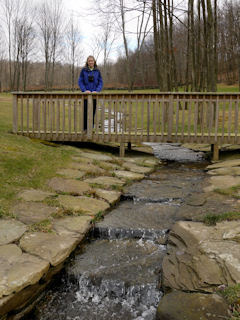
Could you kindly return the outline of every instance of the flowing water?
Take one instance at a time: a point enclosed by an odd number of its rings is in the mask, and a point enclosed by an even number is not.
[[[151,320],[155,319],[157,306],[163,294],[159,287],[161,272],[161,264],[166,248],[166,241],[169,230],[176,221],[183,217],[178,213],[185,198],[201,193],[205,182],[205,176],[204,169],[206,162],[200,153],[192,152],[177,145],[159,144],[153,145],[155,156],[167,162],[159,167],[156,171],[143,181],[135,183],[128,187],[124,195],[124,200],[111,211],[101,222],[97,223],[91,235],[84,245],[71,256],[60,275],[56,279],[55,284],[46,294],[44,299],[39,303],[29,319],[45,320],[49,319],[110,320]]]

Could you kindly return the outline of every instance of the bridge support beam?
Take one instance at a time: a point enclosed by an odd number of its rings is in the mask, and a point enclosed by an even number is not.
[[[125,144],[126,143],[122,142],[120,144],[120,150],[119,155],[120,157],[124,157],[125,155]]]
[[[212,144],[211,146],[211,150],[213,154],[213,161],[218,161],[219,159],[219,147],[217,143],[216,144]]]

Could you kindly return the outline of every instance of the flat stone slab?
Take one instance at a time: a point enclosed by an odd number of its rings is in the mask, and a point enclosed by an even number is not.
[[[68,209],[70,209],[76,212],[79,212],[90,215],[95,215],[101,211],[104,212],[110,208],[109,204],[104,201],[98,200],[93,198],[81,196],[77,197],[70,196],[64,195],[60,195],[58,198],[60,205]]]
[[[107,190],[101,189],[94,189],[96,195],[99,197],[104,199],[112,206],[119,202],[121,197],[121,192]]]
[[[103,154],[97,153],[92,153],[84,152],[86,153],[82,153],[81,156],[85,158],[96,160],[103,161],[110,161],[114,159],[113,157]]]
[[[45,260],[40,259],[37,257],[23,252],[17,245],[13,244],[6,245],[0,246],[0,298],[22,290],[22,289],[39,281],[49,268],[49,263]]]
[[[146,167],[137,165],[129,162],[124,162],[122,166],[125,169],[127,169],[131,171],[131,172],[143,174],[148,174],[154,172],[154,168],[150,167]]]
[[[79,241],[81,241],[85,235],[89,230],[91,228],[91,224],[92,217],[83,215],[84,216],[72,217],[68,217],[60,219],[55,220],[53,223],[53,228],[57,233],[57,234],[62,236],[63,235],[70,236],[75,238]]]
[[[225,319],[229,319],[228,308],[228,303],[224,298],[219,295],[215,294],[189,293],[178,291],[174,291],[164,295],[160,302],[159,306],[157,311],[156,320],[167,320],[171,319],[178,320],[188,320],[199,319],[206,320]]]
[[[31,254],[39,257],[49,262],[52,266],[56,266],[65,260],[76,247],[76,239],[68,236],[60,236],[55,234],[49,233],[38,232],[36,233],[29,233],[23,236],[20,241],[20,247],[25,251]]]
[[[135,164],[140,166],[144,166],[153,168],[159,164],[161,164],[161,161],[158,159],[154,157],[123,157],[125,158],[120,158],[125,162],[127,162]]]
[[[96,184],[103,185],[107,187],[109,187],[115,185],[123,186],[125,183],[124,181],[114,177],[102,176],[99,177],[86,179],[83,181],[89,184]]]
[[[208,171],[207,174],[212,176],[223,175],[230,175],[235,176],[235,175],[239,176],[240,174],[240,167],[224,167],[220,168],[214,169]]]
[[[32,201],[32,202],[36,201],[37,202],[44,201],[46,198],[54,195],[54,193],[44,191],[35,189],[29,189],[31,190],[27,190],[19,194],[19,197],[23,199],[21,200],[28,201]]]
[[[86,173],[92,173],[100,175],[104,174],[107,172],[104,169],[100,168],[97,166],[93,164],[89,163],[72,163],[71,166],[73,168],[79,170],[80,173],[81,171],[85,174]]]
[[[118,164],[111,163],[109,162],[99,161],[98,164],[98,166],[107,171],[112,170],[110,171],[114,170],[117,170],[121,168]]]
[[[38,222],[42,220],[48,219],[51,215],[57,211],[57,208],[48,206],[47,204],[43,203],[27,202],[23,202],[25,203],[19,203],[14,206],[11,211],[16,215],[18,220],[26,224],[30,224]]]
[[[240,159],[234,159],[232,160],[227,160],[222,162],[218,162],[207,166],[206,169],[207,170],[215,169],[218,168],[229,167],[233,167],[240,166]]]
[[[57,172],[57,173],[71,179],[81,179],[85,174],[85,172],[82,172],[76,169],[62,169],[58,171]]]
[[[113,172],[117,177],[126,179],[135,180],[140,180],[144,179],[144,175],[142,174],[129,171],[118,170]]]
[[[229,212],[240,212],[240,201],[237,199],[232,197],[228,197],[219,193],[213,192],[209,192],[205,193],[202,193],[188,196],[181,205],[179,209],[177,214],[178,220],[183,220],[202,221],[206,214],[211,214],[220,215]]]
[[[150,180],[145,180],[132,184],[134,185],[127,186],[124,195],[127,197],[136,198],[141,200],[156,201],[163,201],[171,199],[180,199],[185,197],[189,194],[189,190],[192,186],[192,183],[189,181],[185,181],[176,177],[174,181],[173,179],[171,185],[168,180],[163,179],[158,181]]]
[[[16,241],[20,239],[23,234],[27,231],[27,226],[24,224],[18,221],[14,220],[2,220],[4,219],[0,220],[0,245],[4,245],[9,244]]]
[[[88,183],[85,182],[72,179],[54,178],[47,182],[48,186],[50,187],[57,192],[62,192],[79,195],[83,195],[86,192],[91,190],[91,188]]]
[[[209,180],[210,186],[204,188],[204,192],[208,192],[213,191],[216,189],[227,189],[231,187],[236,186],[240,184],[240,177],[235,177],[226,175],[224,176],[211,176]]]

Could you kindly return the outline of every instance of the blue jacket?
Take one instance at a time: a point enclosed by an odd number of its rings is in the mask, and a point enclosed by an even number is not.
[[[101,92],[103,86],[103,82],[101,74],[99,69],[95,67],[92,71],[87,67],[86,67],[81,70],[80,75],[78,80],[78,84],[82,92],[84,92],[88,90],[92,92],[93,91]]]

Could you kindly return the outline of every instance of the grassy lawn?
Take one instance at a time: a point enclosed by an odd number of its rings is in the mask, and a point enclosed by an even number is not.
[[[0,217],[4,217],[9,216],[11,207],[18,199],[18,194],[23,191],[31,188],[38,189],[47,190],[46,181],[56,175],[56,171],[61,167],[66,166],[71,161],[70,156],[76,153],[76,149],[72,147],[62,145],[59,147],[55,147],[41,143],[41,141],[32,140],[21,136],[14,135],[11,133],[12,127],[12,94],[0,94],[0,183]]]

